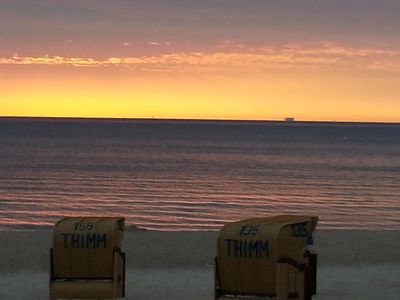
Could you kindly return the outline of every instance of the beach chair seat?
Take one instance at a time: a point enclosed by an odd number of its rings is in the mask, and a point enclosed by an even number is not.
[[[297,216],[285,215],[267,218],[254,218],[228,224],[223,227],[219,234],[217,244],[217,256],[215,260],[215,299],[233,299],[237,298],[250,299],[269,299],[286,300],[290,299],[309,300],[316,292],[316,268],[317,256],[308,249],[307,245],[316,226],[318,218],[310,216]]]
[[[56,224],[53,235],[53,247],[50,251],[50,299],[64,298],[87,299],[96,299],[124,297],[125,293],[125,254],[121,252],[121,242],[123,237],[124,223],[124,218],[85,217],[85,218],[70,217],[63,219]]]

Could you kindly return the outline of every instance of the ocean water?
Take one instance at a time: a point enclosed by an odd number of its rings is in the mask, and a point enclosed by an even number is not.
[[[17,120],[1,119],[0,124],[0,230],[23,230],[50,227],[63,216],[89,216],[93,215],[124,216],[128,224],[155,230],[216,230],[228,222],[250,217],[283,214],[314,214],[320,217],[318,228],[372,229],[400,229],[400,125],[308,123],[215,122],[116,120]]]

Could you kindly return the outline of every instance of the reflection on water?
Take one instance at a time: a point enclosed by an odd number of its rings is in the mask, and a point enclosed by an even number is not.
[[[116,122],[6,121],[2,120],[0,126],[0,230],[34,228],[52,226],[54,222],[64,216],[117,215],[126,217],[128,224],[159,230],[215,230],[227,222],[254,216],[266,216],[287,213],[320,215],[319,228],[345,228],[400,229],[400,126],[316,124],[194,123],[162,122]]]

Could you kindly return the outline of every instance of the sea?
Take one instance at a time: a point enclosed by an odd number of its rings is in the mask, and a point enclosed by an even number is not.
[[[67,216],[124,216],[127,225],[153,230],[170,231],[199,231],[218,230],[226,223],[252,217],[265,217],[283,214],[315,215],[319,217],[318,229],[400,230],[400,124],[277,122],[171,120],[65,119],[50,119],[0,118],[0,231],[38,230],[52,227],[60,219]]]

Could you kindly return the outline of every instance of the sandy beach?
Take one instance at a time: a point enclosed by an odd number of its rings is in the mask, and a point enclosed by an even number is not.
[[[142,300],[147,299],[213,299],[213,262],[217,232],[161,232],[132,229],[126,229],[122,250],[127,253],[127,276],[126,299]],[[346,299],[357,300],[377,299],[396,300],[400,298],[400,231],[316,230],[314,249],[319,253],[317,296],[312,299],[321,300]],[[30,232],[0,232],[0,268],[1,272],[0,291],[0,299],[48,299],[48,284],[49,248],[51,247],[52,231],[32,231]]]

